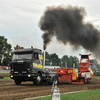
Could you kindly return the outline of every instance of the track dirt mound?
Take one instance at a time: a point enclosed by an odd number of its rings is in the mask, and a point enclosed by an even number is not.
[[[22,84],[18,86],[19,85],[15,85],[14,81],[0,81],[0,100],[16,100],[21,99],[34,97],[48,95],[52,95],[51,88],[53,87],[49,85],[44,83],[40,86],[37,86],[32,83],[34,82],[22,82]],[[93,79],[92,78],[91,83],[87,84],[68,84],[62,83],[64,84],[58,84],[58,88],[60,89],[60,93],[69,92],[82,90],[95,89],[100,89],[100,79]]]

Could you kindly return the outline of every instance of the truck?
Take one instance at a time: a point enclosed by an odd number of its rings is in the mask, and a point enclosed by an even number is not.
[[[91,73],[90,65],[89,60],[90,53],[89,55],[83,55],[79,54],[81,55],[80,63],[80,67],[79,71],[78,68],[56,68],[55,65],[53,69],[48,67],[48,65],[46,69],[46,66],[42,66],[44,65],[43,63],[43,59],[42,50],[36,48],[30,47],[32,48],[22,49],[17,49],[13,51],[13,53],[11,61],[11,67],[10,78],[14,80],[16,85],[20,85],[22,81],[23,82],[28,81],[33,81],[34,84],[39,85],[43,82],[47,83],[52,84],[55,79],[59,82],[76,83],[90,83],[90,81],[93,75],[93,73]]]
[[[78,68],[57,68],[56,72],[57,74],[57,81],[60,82],[64,82],[73,84],[77,84],[90,83],[90,81],[93,76],[93,74],[90,68],[89,58],[90,54],[88,55],[82,55],[80,54],[81,57],[80,62],[80,67],[79,71]]]
[[[39,85],[43,82],[46,82],[51,84],[54,76],[55,76],[56,73],[55,69],[51,74],[50,72],[52,71],[46,71],[43,67],[43,59],[42,50],[36,48],[30,47],[32,48],[22,49],[19,48],[15,50],[14,49],[11,61],[11,67],[10,78],[14,80],[16,85],[20,85],[22,81],[23,82],[28,81],[33,81],[34,84]]]

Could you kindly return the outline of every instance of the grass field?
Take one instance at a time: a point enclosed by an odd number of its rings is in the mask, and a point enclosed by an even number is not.
[[[0,74],[11,74],[7,72],[5,73],[1,72],[3,73],[0,72]]]
[[[83,91],[74,93],[62,94],[60,96],[61,100],[100,100],[100,89],[96,90]],[[32,99],[24,99],[27,100],[52,100],[52,96],[47,96],[49,97],[44,97]]]
[[[100,76],[94,76],[91,78],[100,78]]]
[[[13,80],[9,77],[5,77],[2,79],[0,79],[1,80]]]

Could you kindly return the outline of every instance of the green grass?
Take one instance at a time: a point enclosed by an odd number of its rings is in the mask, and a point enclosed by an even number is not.
[[[52,100],[52,96],[47,96],[49,97],[44,97],[32,99],[24,99],[27,100]]]
[[[0,79],[1,80],[13,80],[9,77],[5,77],[2,79]]]
[[[100,76],[94,76],[91,78],[100,78]]]
[[[0,73],[1,74],[11,74],[9,73]]]
[[[71,93],[66,95],[61,95],[61,100],[94,100],[98,98],[99,100],[100,96],[100,90],[92,90],[88,91],[84,91],[75,93]]]
[[[100,89],[96,90],[83,91],[74,93],[62,94],[60,96],[61,100],[99,100],[100,98]],[[27,99],[30,100],[52,100],[52,96],[47,96],[49,97],[44,97],[32,99]]]

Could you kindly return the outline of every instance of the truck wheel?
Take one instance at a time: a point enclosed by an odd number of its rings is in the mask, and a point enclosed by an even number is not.
[[[58,77],[55,78],[52,79],[52,85],[54,82],[54,85],[56,81],[58,85]]]
[[[15,80],[15,84],[18,85],[22,84],[21,83],[21,81],[19,80]]]
[[[40,74],[37,74],[36,79],[35,81],[34,79],[34,84],[39,85],[41,84],[42,79]]]
[[[51,85],[54,83],[50,82],[47,84]]]
[[[50,85],[52,85],[54,81],[54,77],[53,76],[51,82],[47,83]]]
[[[91,81],[90,77],[87,81],[87,83],[90,83],[90,79]]]
[[[87,79],[84,79],[84,84],[86,84],[87,83]]]

